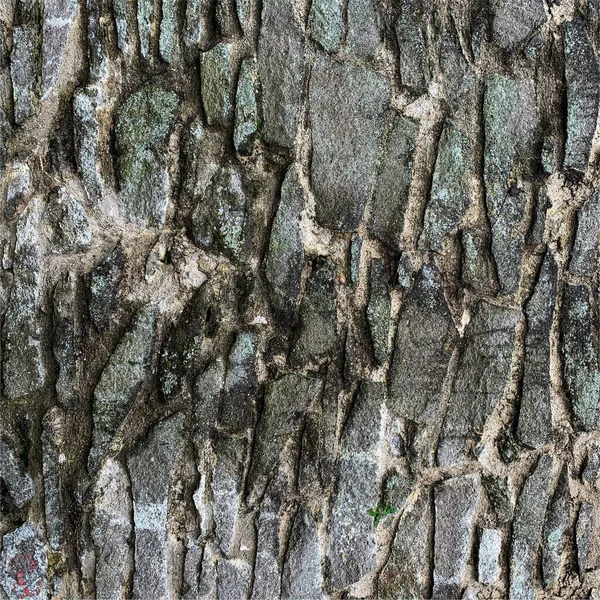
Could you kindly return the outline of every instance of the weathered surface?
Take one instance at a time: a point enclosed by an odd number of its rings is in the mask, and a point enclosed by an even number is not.
[[[433,596],[439,598],[456,597],[460,590],[461,584],[466,574],[467,562],[470,556],[473,539],[474,519],[478,506],[480,485],[475,475],[462,478],[452,479],[437,487],[434,492],[435,512],[435,532],[433,586]]]
[[[305,205],[303,191],[298,180],[298,175],[296,167],[292,166],[288,171],[282,184],[279,205],[271,229],[265,265],[265,274],[271,290],[272,296],[271,301],[275,309],[287,318],[292,318],[297,307],[297,303],[300,292],[302,272],[304,265],[304,255],[303,239],[300,221]]]
[[[293,146],[300,116],[301,102],[301,93],[304,77],[304,59],[305,43],[304,34],[296,17],[293,0],[283,0],[280,4],[264,3],[261,18],[262,24],[258,47],[258,63],[259,75],[263,91],[263,107],[264,135],[267,142],[289,147]]]
[[[519,44],[523,42],[539,27],[545,22],[546,18],[543,1],[539,0],[528,0],[518,3],[514,3],[509,0],[500,0],[494,3],[493,24],[492,28],[495,42],[508,50],[514,50]]]
[[[551,586],[557,584],[562,568],[562,564],[565,558],[565,550],[569,542],[568,538],[570,525],[570,497],[567,471],[563,469],[556,488],[548,506],[543,533],[543,544],[542,565],[543,581],[546,586]]]
[[[479,549],[478,554],[478,577],[479,581],[485,584],[491,584],[498,580],[500,573],[500,559],[502,539],[501,532],[496,529],[486,529],[481,532]]]
[[[442,438],[438,454],[440,464],[453,464],[469,453],[476,444],[488,417],[498,401],[502,399],[504,389],[508,382],[512,353],[514,333],[519,317],[519,311],[499,308],[482,302],[477,309],[470,324],[471,332],[460,358],[459,370],[453,383],[449,405],[442,432]]]
[[[548,501],[548,487],[552,464],[552,459],[547,455],[543,455],[526,481],[519,497],[515,511],[513,539],[510,559],[511,564],[510,599],[527,599],[535,597],[536,567],[538,551],[541,540],[544,518]]]
[[[600,230],[600,195],[596,192],[591,198],[587,200],[578,213],[577,223],[577,227],[569,268],[570,272],[576,275],[586,276],[591,277],[595,269],[597,259],[598,237]]]
[[[444,238],[457,230],[469,204],[470,188],[469,190],[470,179],[474,169],[472,158],[472,145],[468,137],[453,125],[449,124],[444,129],[440,141],[436,164],[432,181],[431,198],[424,216],[424,226],[420,241],[423,248],[441,251]]]
[[[257,72],[256,61],[248,58],[241,63],[235,102],[235,117],[234,144],[237,151],[241,154],[251,154],[254,140],[257,137],[259,129],[259,116],[257,104],[257,86],[258,76]]]
[[[535,447],[550,441],[552,432],[549,371],[550,367],[550,332],[556,292],[556,267],[551,254],[547,253],[542,264],[534,292],[526,307],[528,329],[525,344],[524,370],[517,433],[518,439],[525,444]]]
[[[351,231],[357,227],[375,179],[375,170],[380,140],[383,133],[385,111],[390,95],[389,84],[385,78],[363,67],[338,63],[320,56],[311,73],[309,100],[309,116],[312,130],[313,148],[311,177],[316,199],[316,217],[320,224],[344,231]]]
[[[96,575],[95,580],[98,597],[110,599],[131,595],[130,580],[133,569],[133,548],[129,545],[133,530],[131,493],[129,477],[121,464],[109,458],[104,464],[98,476],[95,488],[93,535],[96,554]]]
[[[383,260],[372,260],[371,266],[370,289],[369,302],[367,306],[367,318],[369,326],[375,359],[380,364],[384,362],[387,356],[389,328],[390,322],[391,305],[390,288],[390,277],[389,268]]]
[[[565,152],[565,163],[568,167],[585,170],[588,160],[598,112],[600,73],[597,56],[594,52],[583,23],[579,21],[566,22],[563,29],[565,49],[565,74],[567,93],[567,138]]]
[[[519,281],[520,263],[527,226],[526,200],[522,182],[530,176],[534,137],[534,132],[538,122],[533,81],[529,79],[513,79],[495,74],[487,80],[484,107],[485,133],[484,176],[486,192],[486,200],[492,235],[492,250],[502,290],[514,293]]]
[[[568,285],[565,290],[564,305],[564,315],[562,332],[565,380],[575,419],[577,425],[584,430],[591,430],[595,428],[598,416],[598,400],[600,393],[600,372],[598,364],[597,340],[592,331],[592,308],[590,302],[590,295],[586,287]]]
[[[399,238],[403,228],[404,215],[408,201],[408,196],[412,174],[412,160],[418,129],[418,125],[410,119],[402,117],[396,117],[386,143],[376,183],[372,206],[372,212],[369,227],[372,234],[394,247],[398,246]]]
[[[20,218],[17,225],[13,268],[14,280],[6,313],[6,324],[3,329],[4,355],[3,375],[4,393],[8,399],[17,399],[39,391],[47,384],[48,362],[47,350],[44,346],[42,305],[43,301],[43,265],[41,261],[43,239],[41,229],[42,201],[38,198],[31,202]]]
[[[34,484],[32,478],[25,470],[18,456],[6,441],[0,439],[0,478],[3,483],[3,497],[4,502],[11,501],[19,508],[25,506],[34,496]]]
[[[130,471],[135,533],[135,555],[134,559],[136,567],[133,580],[133,598],[166,598],[168,589],[167,522],[169,479],[182,450],[183,439],[184,414],[177,414],[158,424],[150,435],[147,443],[130,457],[128,466]]]
[[[177,116],[178,100],[177,95],[151,83],[131,95],[119,109],[116,126],[116,148],[119,156],[118,165],[120,192],[119,199],[124,216],[129,221],[141,226],[161,226],[165,220],[169,194],[169,176],[164,158],[168,138]]]
[[[315,0],[311,5],[310,18],[311,36],[316,41],[327,51],[332,52],[339,50],[341,41],[343,24],[342,13],[343,8],[340,0]]]
[[[307,364],[311,362],[318,362],[329,359],[337,343],[337,305],[334,286],[335,272],[334,266],[328,261],[323,260],[316,263],[307,285],[305,295],[299,310],[299,329],[297,338],[291,353],[291,361],[298,364]]]
[[[352,408],[349,420],[345,428],[341,443],[345,456],[338,465],[338,477],[337,492],[333,506],[331,532],[331,541],[326,560],[329,581],[333,590],[340,589],[359,580],[376,566],[376,547],[375,532],[367,511],[378,504],[378,454],[381,443],[378,424],[380,420],[381,403],[383,390],[380,384],[363,383]]]
[[[203,104],[208,125],[227,125],[231,119],[233,112],[233,103],[232,99],[233,87],[232,48],[230,44],[219,44],[207,52],[202,54],[201,61],[201,89]]]
[[[244,229],[249,190],[249,184],[243,171],[236,165],[222,167],[214,176],[209,186],[203,201],[199,203],[192,217],[193,224],[194,238],[198,245],[208,250],[214,250],[238,257],[240,256],[244,245]]]
[[[93,471],[97,468],[110,443],[111,439],[127,413],[141,384],[148,375],[155,331],[156,311],[155,307],[146,307],[135,317],[132,327],[120,342],[103,373],[94,392],[94,402],[93,413],[94,421],[93,440],[89,458],[89,466]]]
[[[422,425],[433,418],[441,400],[441,392],[456,333],[452,319],[444,297],[440,272],[432,265],[425,265],[413,287],[407,294],[400,316],[396,337],[393,359],[390,371],[390,407],[393,413]]]
[[[290,537],[289,546],[283,573],[281,597],[287,600],[292,600],[296,598],[305,598],[309,600],[318,600],[324,597],[324,587],[321,563],[322,563],[320,542],[316,524],[311,514],[307,511],[300,509],[296,515]]]
[[[11,0],[0,3],[0,598],[241,600],[592,598],[600,595],[600,498],[598,434],[600,391],[598,293],[599,201],[600,12],[596,1],[462,0]]]
[[[430,492],[423,490],[413,504],[405,510],[400,520],[391,550],[390,558],[382,571],[379,580],[378,591],[381,598],[414,597],[427,597],[430,593],[432,558],[431,550],[434,530],[433,505]]]

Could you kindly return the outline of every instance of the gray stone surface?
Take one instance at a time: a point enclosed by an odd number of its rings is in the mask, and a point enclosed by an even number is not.
[[[40,87],[40,77],[38,69],[40,62],[40,49],[37,43],[37,39],[40,33],[39,28],[39,13],[42,5],[36,0],[24,0],[18,4],[25,15],[22,24],[15,27],[12,33],[13,44],[10,58],[14,105],[15,123],[20,124],[26,119],[35,115],[39,107]]]
[[[441,392],[453,346],[456,340],[457,335],[443,292],[441,276],[434,264],[424,266],[413,287],[407,295],[400,313],[389,380],[389,405],[392,413],[415,422],[422,426],[433,419],[441,399]]]
[[[142,599],[151,597],[158,598],[168,598],[167,567],[167,515],[169,482],[170,476],[183,448],[184,413],[178,413],[159,423],[153,430],[144,446],[139,448],[129,459],[128,463],[131,480],[131,487],[135,532],[135,554],[134,559],[136,567],[133,578],[133,586],[132,597]]]
[[[484,104],[485,134],[484,177],[486,200],[492,235],[492,249],[500,283],[503,291],[514,292],[517,288],[526,227],[525,195],[519,181],[528,177],[533,149],[534,133],[538,123],[534,84],[530,79],[513,79],[500,75],[494,75],[487,80]]]
[[[550,369],[550,332],[556,296],[556,265],[549,251],[544,258],[533,294],[526,307],[528,327],[525,343],[524,369],[517,432],[517,438],[523,443],[533,447],[537,447],[550,441],[552,432],[549,373]]]
[[[458,373],[453,383],[448,410],[444,422],[438,455],[438,459],[441,465],[452,464],[461,460],[468,452],[468,447],[476,444],[488,417],[496,404],[501,399],[508,380],[511,362],[514,333],[519,317],[518,310],[501,308],[485,303],[481,303],[472,317],[469,338],[461,354]]]
[[[251,154],[254,141],[258,135],[260,123],[257,102],[257,95],[258,75],[256,61],[247,57],[242,62],[238,79],[235,103],[235,113],[234,146],[239,153],[246,155]]]
[[[313,265],[313,270],[309,279],[303,300],[300,306],[299,327],[296,341],[291,353],[291,361],[301,365],[307,363],[321,361],[328,358],[337,344],[337,304],[334,286],[335,270],[330,261],[322,260]]]
[[[424,225],[419,244],[425,249],[431,249],[441,253],[444,238],[457,230],[468,207],[470,199],[470,180],[474,170],[472,154],[472,143],[464,133],[449,123],[442,132],[432,181],[431,194],[424,217]]]
[[[311,30],[311,37],[323,47],[327,52],[335,52],[339,50],[342,36],[343,22],[342,12],[343,8],[340,0],[315,0],[311,5],[309,21]]]
[[[346,44],[349,52],[362,59],[374,59],[382,49],[383,43],[383,34],[384,28],[382,16],[379,11],[379,4],[374,0],[349,0],[347,4],[347,27]]]
[[[6,313],[6,323],[3,329],[3,374],[4,396],[10,399],[17,399],[39,391],[46,385],[48,371],[48,359],[44,336],[43,301],[43,266],[41,261],[43,238],[41,233],[43,204],[37,197],[21,215],[17,224],[13,266],[14,282]]]
[[[412,157],[416,144],[418,125],[410,119],[402,117],[396,117],[386,142],[377,177],[372,205],[372,211],[369,228],[372,234],[393,247],[397,247],[399,243],[404,221],[404,215],[408,202],[408,195],[412,177]]]
[[[177,325],[173,325],[161,352],[159,370],[159,375],[161,383],[161,391],[166,399],[175,398],[185,387],[185,381],[191,385],[193,379],[205,365],[202,351],[205,331],[208,329],[207,314],[210,308],[211,297],[210,290],[205,286],[199,289],[192,297],[184,309]],[[214,408],[218,408],[217,404]]]
[[[126,0],[114,0],[113,6],[117,39],[117,45],[120,51],[127,55],[133,53],[134,35],[134,24],[136,20],[135,15],[135,7],[131,6]]]
[[[183,26],[183,36],[184,44],[188,53],[195,57],[198,53],[199,49],[204,47],[210,39],[213,31],[211,13],[214,3],[209,0],[189,0],[185,5],[185,12]]]
[[[280,526],[279,512],[281,508],[281,496],[275,492],[273,499],[269,493],[262,505],[257,524],[257,551],[254,569],[254,580],[251,599],[258,600],[279,597],[281,593],[281,584],[282,578],[279,559],[281,549],[279,540]]]
[[[7,441],[0,439],[0,478],[4,485],[3,494],[7,494],[12,502],[17,508],[21,508],[34,498],[34,481],[26,471],[16,452],[11,447]]]
[[[577,426],[586,431],[594,429],[596,425],[598,416],[598,399],[600,392],[600,375],[598,363],[597,343],[591,328],[591,315],[590,294],[585,286],[567,285],[565,291],[563,309],[562,332],[562,347],[566,387]]]
[[[266,142],[286,147],[293,146],[300,116],[301,92],[305,75],[304,61],[305,43],[304,34],[296,17],[293,0],[283,0],[279,3],[263,3],[261,19],[262,24],[258,47],[258,67],[263,96],[262,108],[264,137]]]
[[[305,205],[303,190],[298,180],[297,167],[291,166],[287,172],[281,188],[280,199],[271,230],[265,265],[265,274],[271,290],[273,307],[288,319],[292,319],[297,307],[301,284],[301,280],[305,257],[302,231],[300,222]]]
[[[210,364],[197,378],[194,387],[195,408],[196,418],[198,425],[198,435],[203,440],[209,436],[217,418],[225,377],[225,365],[223,360],[217,360]]]
[[[201,89],[203,104],[208,125],[228,125],[233,115],[233,103],[232,98],[234,81],[232,49],[231,44],[222,43],[217,45],[209,51],[201,54]]]
[[[484,528],[481,533],[480,538],[478,556],[478,577],[479,581],[485,584],[492,584],[497,581],[500,574],[500,564],[502,545],[502,535],[500,530]]]
[[[167,62],[170,63],[174,61],[180,51],[180,47],[179,24],[181,20],[183,7],[186,6],[179,0],[162,0],[162,16],[160,26],[159,49],[161,57]]]
[[[147,60],[150,59],[152,50],[151,47],[152,27],[156,17],[154,11],[154,3],[150,0],[140,0],[137,5],[137,22],[140,44],[140,51],[143,58]]]
[[[309,114],[312,130],[313,152],[311,167],[311,178],[316,200],[316,218],[322,225],[344,231],[356,230],[375,179],[375,168],[378,157],[379,144],[383,133],[385,112],[390,98],[389,84],[385,78],[363,67],[346,63],[342,64],[325,57],[318,57],[311,74],[309,97]],[[356,152],[358,145],[361,150]]]
[[[243,459],[247,444],[241,440],[222,435],[216,438],[213,444],[215,459],[215,463],[212,469],[211,489],[213,501],[212,507],[216,542],[220,551],[227,556],[231,553],[237,517],[241,502],[242,486],[242,476],[244,469]]]
[[[240,332],[237,336],[229,353],[227,368],[224,384],[224,395],[222,404],[219,410],[219,425],[232,433],[241,433],[247,428],[255,426],[257,381],[256,366],[257,338],[253,332]]]
[[[90,246],[92,239],[92,232],[85,207],[75,198],[68,193],[65,189],[61,188],[51,193],[47,201],[45,217],[48,221],[52,231],[51,241],[56,252],[78,252],[84,250]]]
[[[309,511],[299,509],[295,516],[288,547],[283,573],[281,599],[292,600],[299,598],[305,598],[309,600],[319,600],[325,597],[322,569],[321,546],[316,523]]]
[[[567,470],[563,469],[556,488],[548,506],[543,533],[543,539],[542,568],[544,584],[548,586],[554,585],[558,582],[563,564],[566,548],[569,543],[570,513],[570,497]]]
[[[367,306],[367,319],[369,326],[375,359],[379,363],[384,362],[388,352],[388,339],[391,313],[390,280],[389,269],[384,260],[376,259],[371,262],[370,291],[369,302]]]
[[[462,230],[461,241],[461,280],[465,286],[479,294],[485,295],[496,292],[496,272],[489,242],[489,236],[485,235],[481,230],[469,229]]]
[[[164,155],[169,137],[176,120],[179,103],[177,95],[153,83],[149,83],[130,96],[119,109],[116,126],[116,148],[119,156],[118,169],[120,190],[119,199],[122,211],[127,220],[140,226],[161,226],[164,222],[169,199],[170,183]]]
[[[338,464],[337,491],[333,506],[329,548],[326,560],[328,580],[332,590],[338,590],[358,581],[375,567],[377,550],[373,522],[367,511],[378,506],[378,453],[381,442],[378,427],[381,417],[381,407],[383,396],[383,389],[381,385],[364,382],[361,386],[353,405],[341,442],[342,450],[345,455]]]
[[[123,278],[125,262],[124,250],[122,244],[117,244],[89,274],[89,303],[88,307],[92,323],[99,329],[103,330],[109,327],[111,320],[112,314],[118,307],[120,285]]]
[[[450,479],[435,488],[434,496],[435,510],[435,525],[433,591],[433,598],[445,598],[456,597],[460,592],[462,582],[467,572],[467,562],[470,557],[474,530],[474,517],[477,511],[480,492],[480,486],[477,476],[470,475],[463,477]]]
[[[434,525],[433,505],[431,495],[428,491],[421,491],[413,506],[404,511],[392,544],[390,556],[379,577],[378,588],[379,596],[387,599],[425,597],[431,594],[431,586],[432,548]]]
[[[198,205],[192,217],[194,236],[196,243],[205,249],[224,253],[234,257],[240,257],[244,246],[244,230],[246,222],[246,209],[251,192],[250,185],[242,169],[237,165],[233,164],[222,167],[215,173],[202,201]]]
[[[96,82],[105,81],[108,74],[109,64],[108,57],[109,45],[108,32],[106,27],[107,7],[105,3],[92,0],[85,0],[86,18],[87,47],[87,57],[89,65],[89,80]]]
[[[493,4],[493,19],[492,26],[494,42],[508,50],[513,50],[528,39],[531,34],[547,20],[543,0],[527,0],[517,3],[506,0],[499,0]]]
[[[425,42],[426,34],[426,24],[423,0],[404,0],[400,5],[400,12],[395,26],[395,30],[399,49],[400,61],[400,76],[402,84],[411,88],[420,93],[425,91],[427,83],[427,74],[425,56],[426,46]]]
[[[594,506],[589,503],[585,502],[580,505],[576,525],[576,540],[578,563],[579,571],[583,574],[587,571],[597,569],[600,564],[600,547],[597,540],[598,525],[598,519],[594,517]]]
[[[305,411],[310,405],[318,400],[323,388],[321,379],[301,377],[290,373],[268,385],[266,389],[264,401],[255,437],[251,472],[252,487],[259,487],[272,478],[278,466],[283,449],[300,430]]]
[[[96,571],[96,590],[99,597],[109,599],[117,599],[123,596],[131,596],[131,576],[133,572],[133,548],[131,541],[133,530],[131,487],[129,477],[123,465],[109,458],[99,471],[94,488],[94,510],[92,534],[96,553],[95,567]]]
[[[600,229],[600,197],[597,191],[586,201],[579,211],[577,222],[577,228],[571,258],[569,265],[569,271],[576,275],[585,276],[591,276],[595,269],[597,258],[597,252],[598,236]]]
[[[219,561],[217,568],[217,596],[220,598],[246,598],[250,587],[252,570],[250,565],[246,561],[234,560]]]
[[[60,473],[62,461],[60,455],[61,429],[64,429],[64,415],[51,409],[44,417],[42,440],[43,458],[42,469],[44,484],[44,490],[46,534],[51,550],[60,550],[64,540],[63,525],[63,510],[61,498],[61,478]]]
[[[100,86],[87,86],[75,93],[73,105],[75,159],[88,199],[93,202],[99,202],[103,191],[102,160],[103,153],[106,149],[104,137],[101,132],[101,126],[102,92]]]
[[[93,418],[94,424],[92,445],[89,456],[88,465],[91,470],[96,470],[107,450],[113,437],[126,415],[142,383],[149,375],[150,364],[154,342],[157,313],[155,307],[147,306],[136,315],[130,329],[121,340],[100,378],[99,382],[94,391]]]
[[[66,48],[70,33],[74,26],[78,7],[77,0],[46,0],[43,5],[44,15],[42,37],[42,65],[41,74],[42,92],[44,96],[52,92],[60,73],[61,63],[65,60]]]
[[[596,125],[596,118],[598,109],[600,73],[595,55],[582,22],[578,20],[574,20],[563,25],[563,34],[565,50],[565,74],[567,93],[567,138],[565,150],[565,166],[581,170],[585,170],[588,161],[591,144]]]
[[[27,162],[21,161],[15,161],[12,165],[7,174],[7,185],[6,196],[5,213],[8,218],[13,217],[17,209],[21,207],[31,194],[31,170]]]
[[[542,536],[542,532],[548,499],[548,488],[552,465],[552,458],[543,454],[527,479],[519,497],[515,511],[513,530],[513,539],[510,558],[510,598],[516,600],[535,598],[535,587],[537,555]]]

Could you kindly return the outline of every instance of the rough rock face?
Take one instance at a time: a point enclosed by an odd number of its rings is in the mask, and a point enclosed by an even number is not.
[[[600,335],[599,302],[600,188],[598,114],[600,103],[600,5],[594,0],[0,0],[0,599],[199,600],[478,599],[600,598]]]

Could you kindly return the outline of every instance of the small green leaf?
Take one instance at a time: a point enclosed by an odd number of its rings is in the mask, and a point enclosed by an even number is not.
[[[383,516],[392,515],[397,512],[397,508],[391,504],[387,503],[383,505],[380,505],[374,509],[370,509],[366,512],[368,512],[369,516],[373,517],[373,523],[375,527],[377,527]]]

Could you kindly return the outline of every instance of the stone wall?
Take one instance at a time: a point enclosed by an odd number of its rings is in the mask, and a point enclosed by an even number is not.
[[[600,5],[590,0],[0,0],[0,293],[1,361],[0,418],[0,599],[135,599],[506,598],[600,598],[600,500],[598,242],[600,219],[597,119],[600,94]]]

